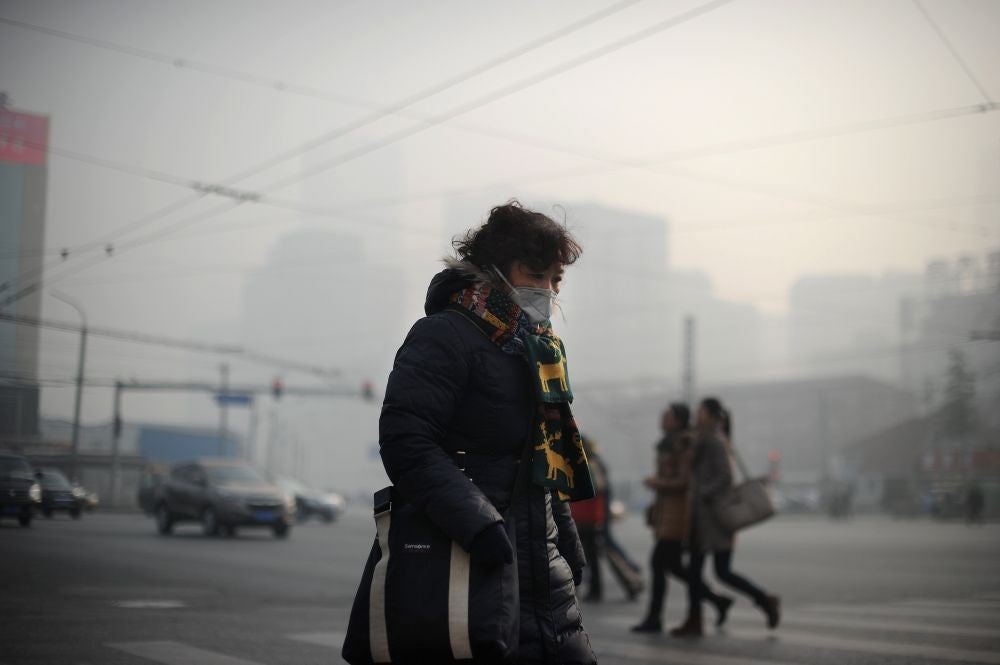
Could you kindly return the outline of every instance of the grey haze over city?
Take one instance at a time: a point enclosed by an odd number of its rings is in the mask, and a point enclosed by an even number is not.
[[[273,362],[90,336],[82,410],[84,451],[105,447],[114,405],[110,381],[218,383],[223,362],[231,385],[267,387],[280,378],[289,394],[257,397],[255,410],[231,406],[226,423],[254,461],[321,487],[359,495],[386,484],[377,450],[380,397],[397,348],[422,309],[426,289],[456,235],[484,221],[491,207],[514,198],[567,224],[584,246],[583,256],[567,273],[555,322],[571,360],[578,421],[600,444],[623,489],[645,475],[664,403],[684,396],[684,320],[692,319],[695,394],[717,393],[734,406],[735,440],[758,471],[777,451],[787,474],[817,475],[826,467],[849,464],[857,443],[933,414],[945,403],[953,351],[974,375],[977,423],[996,446],[1000,399],[1000,113],[1000,3],[990,0],[781,1],[469,2],[24,2],[0,1],[0,86],[13,110],[49,116],[45,235],[33,259],[48,267],[37,300],[43,320],[76,324],[80,315],[52,292],[76,302],[92,327],[243,348],[280,360]],[[73,415],[78,335],[45,327],[37,356],[42,435],[64,438]],[[139,423],[215,429],[220,411],[209,393],[128,391],[121,406],[125,435]],[[294,395],[292,388],[358,389],[370,380],[375,398]]]

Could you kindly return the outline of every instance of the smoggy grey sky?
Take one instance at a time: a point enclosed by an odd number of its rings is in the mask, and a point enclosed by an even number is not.
[[[928,260],[971,252],[981,255],[1000,240],[1000,28],[1000,2],[993,0],[783,0],[587,2],[22,2],[3,0],[0,17],[43,29],[0,23],[0,84],[15,108],[51,116],[51,145],[67,153],[50,155],[46,249],[74,248],[179,201],[191,200],[178,212],[144,223],[132,234],[114,235],[115,256],[62,279],[54,269],[52,285],[86,304],[91,323],[178,336],[225,337],[240,318],[245,280],[266,260],[277,239],[293,230],[325,229],[362,238],[366,262],[397,270],[405,296],[403,320],[419,317],[422,289],[449,244],[447,212],[456,196],[486,212],[498,197],[550,202],[592,202],[669,219],[668,251],[672,267],[706,272],[718,296],[776,314],[787,309],[789,287],[803,274],[920,271]],[[197,197],[190,182],[217,183],[393,105],[403,108],[231,185],[243,191],[268,193],[266,202],[233,206],[219,195]],[[173,355],[124,347],[95,356],[99,375],[165,373],[178,367]],[[74,366],[75,343],[64,336],[43,357],[42,372],[70,375]],[[396,104],[519,48],[524,53],[412,104]],[[65,305],[46,297],[44,315],[63,321],[76,316]],[[384,332],[397,343],[404,329]],[[56,412],[70,402],[52,397]]]

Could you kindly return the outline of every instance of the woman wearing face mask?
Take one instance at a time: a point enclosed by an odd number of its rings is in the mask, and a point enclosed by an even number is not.
[[[380,452],[387,472],[398,491],[469,553],[473,566],[493,566],[516,560],[520,596],[519,663],[596,663],[577,605],[574,582],[581,579],[585,559],[567,501],[593,497],[593,488],[580,437],[568,405],[572,399],[564,348],[548,320],[566,268],[578,258],[582,250],[563,226],[514,202],[494,208],[485,223],[454,242],[458,257],[445,259],[446,269],[431,279],[425,305],[426,316],[413,326],[397,355],[388,383],[380,423]],[[529,464],[518,492],[513,489],[522,462]]]

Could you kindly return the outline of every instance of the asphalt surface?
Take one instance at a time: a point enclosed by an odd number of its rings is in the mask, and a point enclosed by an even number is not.
[[[76,522],[62,516],[23,529],[7,518],[0,523],[0,664],[257,665],[336,663],[349,609],[374,532],[370,515],[357,508],[332,525],[310,523],[297,526],[288,541],[275,540],[268,531],[243,530],[237,538],[205,538],[195,526],[179,527],[172,537],[157,536],[151,519],[131,514],[91,514]],[[740,665],[793,664],[1000,663],[1000,525],[970,527],[962,524],[863,518],[839,524],[816,518],[780,518],[739,536],[734,567],[783,597],[785,621],[771,634],[748,600],[740,598],[724,631],[710,630],[702,640],[684,641],[664,636],[634,636],[627,630],[643,613],[645,598],[630,604],[608,575],[605,603],[584,603],[584,620],[601,663],[656,663]],[[648,557],[649,537],[637,519],[616,525],[619,540],[642,562]],[[666,624],[678,623],[685,609],[684,586],[671,584]]]

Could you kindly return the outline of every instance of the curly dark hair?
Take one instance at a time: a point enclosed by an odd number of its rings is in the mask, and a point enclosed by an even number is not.
[[[513,261],[522,261],[534,270],[544,270],[557,263],[568,266],[576,261],[582,253],[582,248],[564,225],[541,213],[525,208],[515,198],[505,204],[494,207],[485,223],[453,240],[453,245],[459,257],[483,268],[495,266],[507,274]]]

